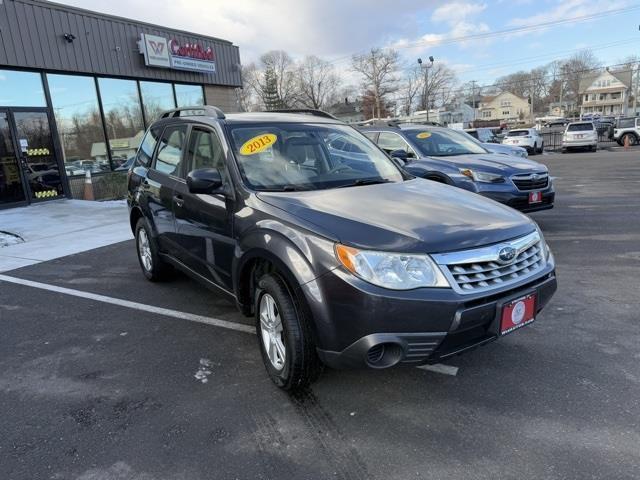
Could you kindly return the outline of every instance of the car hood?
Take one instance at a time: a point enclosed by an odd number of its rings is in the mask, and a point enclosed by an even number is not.
[[[261,192],[257,194],[259,199],[304,220],[305,224],[319,227],[318,233],[329,233],[343,243],[361,248],[410,253],[420,252],[427,253],[447,252],[495,243],[530,233],[535,229],[535,225],[529,218],[510,208],[476,194],[457,188],[422,179],[413,179],[404,182],[304,192],[289,192],[285,193]]]
[[[425,158],[449,162],[461,168],[480,168],[484,171],[501,173],[505,175],[521,174],[535,172],[540,173],[549,171],[546,166],[532,160],[514,156],[486,153],[488,154],[474,154],[458,155],[439,157],[427,157]]]
[[[526,149],[518,146],[506,145],[502,144],[490,143],[484,143],[483,145],[485,149],[486,149],[493,153],[511,154],[515,152],[526,152]]]

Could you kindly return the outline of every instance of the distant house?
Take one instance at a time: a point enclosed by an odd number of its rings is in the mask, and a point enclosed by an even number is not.
[[[572,101],[563,101],[562,103],[558,102],[553,102],[549,104],[549,112],[548,112],[550,116],[563,117],[571,116],[575,112],[577,111],[576,102]]]
[[[624,71],[606,71],[591,75],[580,80],[579,88],[579,94],[581,102],[580,113],[582,115],[590,114],[611,115],[626,115],[628,110],[628,106],[631,89],[632,77],[632,70],[626,70]]]
[[[445,125],[456,124],[463,124],[463,128],[468,127],[475,119],[475,112],[473,107],[461,100],[456,100],[444,106],[439,113],[440,124],[441,123]]]
[[[343,102],[336,103],[328,108],[328,112],[340,120],[347,123],[357,123],[365,120],[364,113],[363,115],[361,102],[358,100],[351,102],[346,97]]]
[[[493,121],[498,120],[508,122],[512,122],[526,119],[530,114],[530,106],[527,99],[508,92],[502,92],[497,95],[481,97],[476,118],[485,121],[489,120]]]

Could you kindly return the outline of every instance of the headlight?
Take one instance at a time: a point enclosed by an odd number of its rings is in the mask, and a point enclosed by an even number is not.
[[[368,282],[375,285],[392,290],[408,290],[423,287],[450,287],[449,283],[439,268],[428,255],[418,255],[359,250],[355,248],[337,244],[335,248],[336,256],[340,263],[350,272]]]
[[[549,247],[539,226],[536,226],[538,233],[540,237],[541,250],[545,263],[548,263],[551,255],[551,252]]]
[[[528,152],[524,149],[516,151],[518,152],[516,153],[523,158],[528,158]]]
[[[464,168],[466,169],[460,169],[460,173],[468,177],[477,182],[490,183],[500,183],[504,182],[504,177],[498,174],[489,173],[485,172],[481,172]]]

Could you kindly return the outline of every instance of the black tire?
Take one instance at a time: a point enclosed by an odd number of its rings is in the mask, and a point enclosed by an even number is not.
[[[157,242],[151,233],[151,229],[144,218],[140,218],[137,223],[135,231],[136,252],[140,266],[144,275],[148,280],[153,282],[166,280],[170,277],[171,267],[160,257]],[[145,235],[148,242],[150,257],[149,255],[150,266],[144,261],[140,246]]]
[[[272,274],[266,274],[259,279],[255,297],[256,330],[259,346],[265,367],[270,378],[279,388],[292,393],[298,391],[303,390],[318,377],[321,371],[321,365],[316,352],[309,325],[307,320],[302,312],[302,308],[298,308],[295,301],[285,283],[279,276]],[[272,362],[266,350],[261,319],[261,305],[266,294],[274,300],[282,327],[280,335],[285,349],[285,357],[282,368],[278,369]]]
[[[540,147],[539,151],[538,152],[539,154],[543,154],[544,150],[544,142],[543,142]]]
[[[625,137],[629,137],[629,146],[634,146],[638,143],[638,139],[635,134],[627,133],[621,137],[622,142],[621,143],[624,147],[625,143]]]
[[[535,143],[534,146],[532,148],[528,148],[529,154],[532,155],[532,156],[537,154],[537,149]]]

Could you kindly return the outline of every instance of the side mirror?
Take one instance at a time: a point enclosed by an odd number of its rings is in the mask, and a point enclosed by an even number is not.
[[[406,150],[402,149],[397,149],[399,150],[394,150],[389,153],[392,158],[396,158],[402,160],[406,162],[408,158],[408,154]]]
[[[189,172],[187,176],[187,185],[190,193],[199,194],[208,194],[213,193],[221,187],[223,183],[220,173],[216,168],[205,168],[203,169],[199,169]]]

